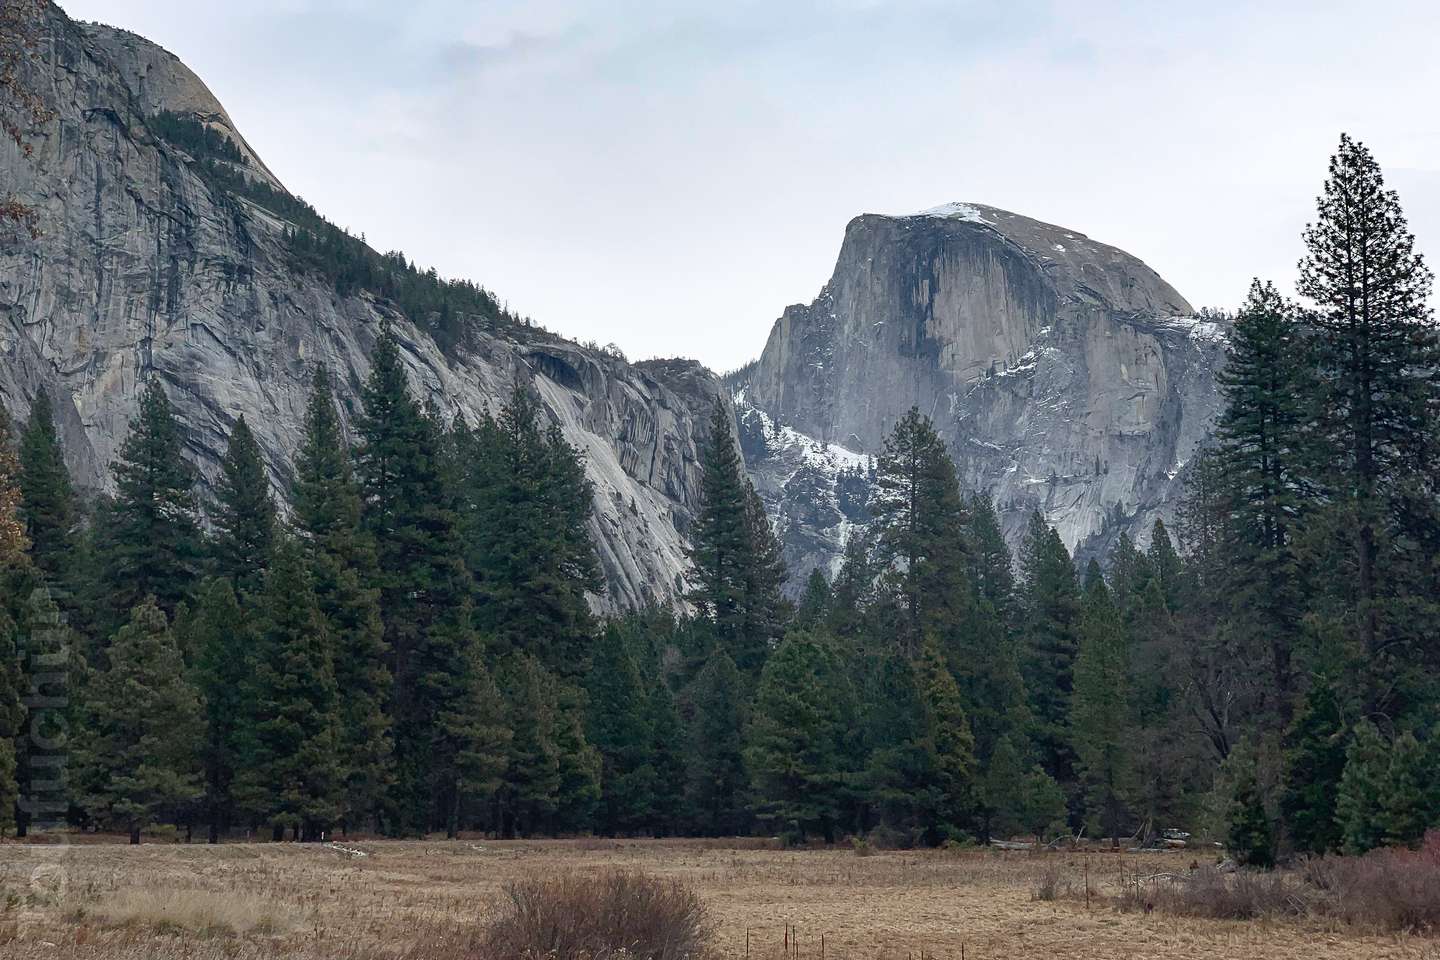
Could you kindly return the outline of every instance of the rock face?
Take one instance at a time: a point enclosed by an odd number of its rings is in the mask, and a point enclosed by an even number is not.
[[[1209,430],[1218,406],[1214,373],[1224,354],[1225,326],[1200,316],[1156,273],[1131,255],[1075,232],[979,204],[955,203],[912,216],[861,215],[849,224],[833,276],[812,305],[789,307],[775,324],[757,365],[734,380],[743,404],[782,426],[771,435],[791,438],[751,459],[751,467],[775,510],[797,583],[813,565],[833,564],[835,545],[853,519],[838,507],[848,498],[837,466],[818,493],[837,508],[811,524],[792,520],[798,503],[817,496],[817,478],[777,452],[803,444],[795,434],[856,455],[877,454],[894,423],[913,405],[934,419],[970,488],[990,490],[1013,540],[1032,510],[1040,510],[1072,549],[1091,550],[1123,528],[1144,543],[1155,518],[1172,519],[1187,463]]]
[[[499,405],[517,380],[532,383],[571,443],[582,451],[596,489],[594,531],[608,583],[596,606],[611,609],[674,596],[685,565],[684,536],[697,505],[700,477],[696,448],[721,385],[707,370],[689,360],[631,363],[520,324],[479,330],[470,345],[449,356],[389,304],[370,295],[338,296],[329,281],[297,269],[284,244],[284,221],[205,182],[177,149],[151,135],[145,120],[161,109],[191,113],[238,142],[254,175],[279,186],[199,79],[170,54],[139,37],[109,28],[73,23],[52,6],[41,52],[28,69],[56,117],[28,134],[35,154],[28,159],[7,140],[0,144],[0,182],[40,213],[38,240],[14,230],[0,238],[0,401],[19,419],[43,385],[55,402],[68,460],[79,483],[102,490],[145,377],[158,377],[177,409],[190,454],[207,483],[214,477],[230,426],[243,413],[263,447],[277,491],[287,490],[289,463],[299,441],[312,365],[327,364],[338,386],[344,418],[352,421],[373,342],[386,318],[395,325],[415,390],[448,413],[474,416]]]

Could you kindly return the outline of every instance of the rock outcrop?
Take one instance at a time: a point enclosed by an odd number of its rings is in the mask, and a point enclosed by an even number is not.
[[[743,401],[791,433],[852,455],[877,454],[895,422],[913,405],[934,419],[970,488],[990,490],[1013,540],[1032,510],[1040,510],[1072,549],[1091,550],[1122,528],[1144,543],[1155,517],[1172,518],[1187,464],[1210,428],[1218,406],[1214,374],[1224,355],[1224,324],[1200,317],[1168,283],[1135,257],[1070,230],[978,204],[954,203],[912,216],[861,215],[849,224],[833,276],[812,304],[789,307],[775,324],[759,362],[734,381]],[[801,470],[782,456],[752,457],[751,467],[777,515],[797,582],[811,565],[833,564],[835,545],[854,518],[831,510],[815,524],[791,520],[798,502],[816,497],[815,469]],[[837,466],[825,498],[837,505],[847,500]]]
[[[400,336],[413,387],[447,413],[473,416],[498,406],[518,379],[532,384],[571,443],[581,450],[596,488],[594,530],[608,584],[595,605],[610,609],[673,596],[685,566],[684,537],[699,498],[698,444],[720,384],[703,366],[687,361],[628,362],[599,350],[583,348],[524,324],[491,324],[449,354],[386,301],[366,293],[340,296],[328,280],[298,268],[283,239],[287,224],[276,215],[207,182],[183,152],[154,135],[146,121],[161,110],[186,113],[233,139],[247,157],[251,175],[283,190],[200,80],[170,54],[140,37],[110,28],[74,23],[53,6],[29,76],[56,116],[26,135],[35,152],[28,158],[7,140],[0,144],[0,183],[39,212],[38,239],[16,230],[0,238],[0,401],[19,419],[41,386],[54,398],[70,467],[81,484],[103,490],[109,483],[108,469],[146,377],[158,377],[177,409],[190,454],[207,483],[213,479],[231,424],[244,413],[264,451],[276,489],[285,493],[313,364],[326,364],[337,383],[346,420],[353,419],[370,349],[385,319]]]

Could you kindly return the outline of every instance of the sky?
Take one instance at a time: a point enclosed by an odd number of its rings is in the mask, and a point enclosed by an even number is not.
[[[290,189],[382,250],[402,249],[416,262],[487,285],[515,310],[575,339],[618,344],[630,357],[691,356],[722,372],[756,356],[785,305],[812,300],[830,276],[847,221],[862,213],[910,213],[951,201],[981,202],[1077,230],[1143,258],[1196,306],[1237,307],[1254,275],[1292,288],[1304,228],[1342,130],[1368,144],[1399,194],[1421,248],[1440,258],[1440,5],[1430,0],[1184,0],[991,0],[705,0],[59,0],[70,16],[132,29],[179,55],[214,91],[251,145]]]

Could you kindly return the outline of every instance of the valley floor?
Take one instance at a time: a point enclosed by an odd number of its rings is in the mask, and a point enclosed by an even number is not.
[[[365,857],[325,846],[292,844],[142,845],[83,843],[65,847],[0,845],[0,956],[8,958],[315,958],[441,957],[497,908],[506,881],[567,871],[584,873],[623,868],[686,881],[703,897],[714,923],[720,957],[784,958],[787,923],[793,931],[790,957],[800,960],[867,958],[1250,958],[1440,958],[1440,941],[1410,936],[1369,936],[1315,921],[1214,921],[1117,910],[1108,902],[1128,876],[1187,869],[1193,857],[1185,852],[1140,856],[1093,853],[879,852],[863,857],[847,849],[784,851],[745,841],[462,841],[347,843]],[[1036,889],[1048,873],[1073,893],[1053,901],[1035,900]],[[1088,907],[1082,891],[1086,875],[1094,894]]]

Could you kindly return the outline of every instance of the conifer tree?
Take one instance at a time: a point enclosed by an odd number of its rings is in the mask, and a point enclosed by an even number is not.
[[[1130,669],[1124,628],[1097,564],[1093,559],[1087,570],[1083,608],[1079,624],[1079,651],[1075,663],[1071,727],[1075,752],[1082,770],[1091,813],[1117,846],[1131,766],[1128,737],[1132,725],[1128,689]]]
[[[1021,665],[1035,727],[1035,741],[1043,768],[1062,785],[1074,780],[1074,757],[1068,733],[1080,611],[1080,591],[1072,561],[1057,533],[1036,512],[1030,518],[1020,552],[1023,651]]]
[[[108,613],[105,623],[116,624],[150,595],[168,617],[191,590],[200,567],[202,544],[194,494],[195,472],[182,455],[182,437],[165,392],[157,380],[150,379],[141,394],[138,409],[111,469],[116,485],[115,498],[103,507],[98,524],[96,548],[100,567],[99,603]]]
[[[15,812],[20,795],[20,774],[16,749],[17,739],[23,731],[26,713],[21,701],[20,674],[18,667],[18,629],[15,621],[4,607],[0,605],[0,836],[16,828]]]
[[[509,762],[509,754],[513,733],[508,723],[506,703],[497,685],[486,668],[477,645],[472,651],[465,678],[466,684],[463,696],[448,710],[440,714],[437,747],[444,761],[436,766],[448,772],[451,780],[449,787],[441,791],[447,801],[446,828],[449,839],[457,838],[468,805],[472,808],[486,805],[499,793]]]
[[[968,814],[973,800],[971,793],[976,764],[974,738],[962,703],[960,690],[933,637],[927,637],[917,667],[917,677],[922,701],[925,706],[929,742],[933,759],[933,775],[937,796],[936,811],[940,824],[954,827]]]
[[[1154,581],[1158,587],[1167,611],[1172,613],[1180,611],[1183,586],[1183,564],[1163,520],[1157,518],[1152,527],[1151,544],[1147,552],[1148,565],[1154,573]]]
[[[1300,852],[1319,854],[1338,850],[1343,840],[1340,821],[1336,814],[1336,798],[1346,765],[1346,753],[1349,740],[1347,723],[1336,683],[1323,672],[1314,679],[1285,737],[1284,791],[1281,804],[1290,843]]]
[[[652,763],[653,744],[650,711],[642,679],[627,639],[618,625],[612,623],[603,632],[595,650],[588,685],[588,739],[601,754],[603,797],[598,826],[607,835],[636,832],[643,828],[651,812],[657,787],[656,771]]]
[[[601,756],[585,735],[586,696],[584,688],[549,674],[550,695],[556,706],[556,742],[560,779],[557,797],[556,819],[551,829],[555,831],[577,831],[591,829],[593,816],[601,795]]]
[[[1404,731],[1396,738],[1392,746],[1389,765],[1381,794],[1381,804],[1385,843],[1411,847],[1420,841],[1428,829],[1440,822],[1439,788],[1436,783],[1432,755],[1411,731]]]
[[[1375,726],[1367,720],[1361,720],[1355,726],[1350,744],[1346,752],[1346,763],[1336,800],[1336,815],[1339,821],[1344,852],[1351,854],[1362,854],[1382,844],[1386,834],[1384,795],[1390,764],[1391,749]]]
[[[209,842],[216,843],[231,826],[235,812],[232,788],[241,759],[244,720],[250,711],[245,699],[253,632],[228,579],[211,579],[203,584],[197,594],[195,607],[186,620],[187,642],[195,657],[194,677],[203,707],[206,733],[201,749],[205,803],[209,829]]]
[[[827,617],[831,595],[830,585],[823,571],[817,567],[811,571],[797,607],[794,624],[799,629],[811,630],[822,625]]]
[[[745,822],[743,793],[749,781],[742,754],[742,730],[745,723],[743,681],[734,662],[724,648],[716,646],[687,693],[693,717],[689,727],[688,764],[686,774],[686,807],[692,814],[696,831],[709,836],[733,835],[740,832]]]
[[[220,463],[220,474],[216,484],[214,519],[215,535],[211,544],[214,571],[218,576],[228,579],[241,596],[256,592],[261,586],[277,533],[277,513],[259,446],[242,414],[232,429],[226,451]]]
[[[1307,428],[1322,439],[1313,462],[1323,465],[1327,490],[1337,503],[1347,535],[1334,540],[1333,551],[1353,543],[1354,584],[1345,608],[1351,609],[1368,673],[1366,709],[1382,709],[1408,645],[1417,642],[1415,617],[1398,613],[1392,601],[1407,579],[1392,546],[1396,525],[1409,507],[1406,491],[1427,473],[1440,401],[1440,345],[1428,305],[1432,274],[1415,248],[1396,194],[1386,188],[1378,165],[1366,146],[1343,135],[1317,206],[1317,219],[1305,231],[1307,255],[1300,265],[1298,292],[1316,306],[1308,319],[1313,328],[1320,404]]]
[[[1255,867],[1266,868],[1275,865],[1276,839],[1270,816],[1265,808],[1259,777],[1259,763],[1250,742],[1243,742],[1226,760],[1221,772],[1228,790],[1227,824],[1227,847],[1232,857],[1239,863]]]
[[[392,684],[377,589],[369,585],[378,579],[374,543],[361,526],[361,493],[353,474],[327,370],[317,366],[307,407],[304,440],[297,456],[293,496],[294,518],[306,555],[318,607],[334,640],[334,673],[340,697],[339,755],[343,770],[341,824],[346,828],[369,821],[378,825],[385,815],[388,791],[393,781],[393,741],[388,707]]]
[[[780,636],[784,609],[779,590],[783,575],[777,546],[762,507],[743,473],[728,410],[717,398],[711,416],[709,433],[702,451],[702,504],[691,531],[691,558],[694,586],[690,598],[713,626],[715,642],[723,646],[741,673],[752,682],[757,678],[771,648]]]
[[[647,703],[651,741],[650,752],[655,784],[649,821],[652,830],[660,836],[677,832],[684,811],[685,769],[685,752],[684,731],[675,700],[663,677],[657,674],[652,680]]]
[[[78,576],[77,536],[79,524],[79,510],[55,425],[51,401],[42,387],[32,402],[29,417],[19,445],[20,488],[23,496],[20,512],[31,547],[31,559],[52,585],[70,592]]]
[[[151,600],[136,607],[129,622],[109,641],[104,667],[95,677],[87,694],[91,715],[84,739],[78,742],[82,782],[91,787],[85,808],[102,822],[128,831],[131,844],[139,844],[142,830],[196,798],[202,792],[196,746],[202,739],[200,704],[195,690],[186,675],[178,646],[161,609]]]
[[[858,671],[857,685],[862,692],[862,749],[866,761],[861,775],[862,799],[868,814],[886,828],[907,839],[919,840],[931,830],[939,804],[934,747],[931,737],[931,726],[916,663],[893,645],[881,643],[864,659]]]
[[[361,444],[358,454],[364,529],[372,538],[378,553],[377,574],[394,686],[393,712],[396,764],[396,828],[421,832],[434,822],[442,804],[437,792],[453,783],[451,773],[437,769],[433,741],[439,715],[451,711],[468,693],[465,679],[476,638],[470,605],[474,586],[464,564],[459,518],[440,426],[411,396],[395,333],[387,326],[375,345],[370,374],[362,391]]]
[[[913,407],[886,439],[870,509],[879,528],[878,545],[880,558],[890,569],[887,575],[897,592],[904,618],[897,638],[908,656],[918,656],[926,632],[935,632],[953,657],[957,632],[971,597],[965,575],[968,564],[964,531],[965,514],[954,465],[930,420]]]
[[[808,832],[818,832],[831,842],[843,810],[841,740],[845,721],[838,665],[823,639],[798,632],[789,636],[766,664],[757,692],[754,713],[746,737],[745,760],[752,777],[760,820],[777,825],[783,835],[802,840]]]
[[[1244,572],[1228,579],[1225,592],[1247,632],[1268,646],[1272,699],[1268,710],[1282,725],[1290,721],[1294,691],[1292,657],[1301,610],[1294,542],[1294,528],[1312,495],[1306,447],[1310,372],[1307,366],[1308,346],[1293,306],[1285,302],[1273,285],[1255,281],[1235,322],[1227,354],[1227,364],[1217,377],[1227,405],[1216,424],[1220,461],[1234,506],[1229,548],[1233,572]]]
[[[546,423],[546,414],[533,390],[518,383],[496,419],[485,418],[474,432],[458,427],[452,438],[463,479],[462,516],[468,553],[467,563],[477,585],[477,625],[504,650],[523,649],[538,657],[547,670],[568,681],[584,677],[595,629],[585,594],[602,588],[598,563],[588,526],[593,507],[593,489],[578,455],[554,423]]]
[[[234,792],[238,805],[278,832],[289,827],[299,839],[317,839],[338,820],[342,771],[337,756],[339,705],[334,675],[332,639],[321,616],[298,543],[286,536],[278,543],[265,577],[244,684],[244,700],[247,710]]]
[[[83,686],[86,667],[79,654],[78,638],[44,580],[32,576],[22,615],[18,619],[23,629],[16,675],[25,713],[16,741],[17,780],[21,799],[16,815],[18,836],[26,836],[32,823],[57,824],[68,815],[74,802],[66,769],[77,736],[85,725]]]
[[[1036,764],[1025,767],[1025,759],[1013,735],[1005,735],[996,745],[978,789],[987,836],[1003,838],[1019,832],[1033,835],[1040,841],[1063,824],[1066,814],[1064,795],[1057,783]]]
[[[503,684],[508,696],[509,715],[513,732],[502,800],[502,832],[507,836],[519,835],[527,837],[547,826],[558,808],[561,778],[555,703],[542,667],[534,658],[524,654],[515,654],[507,659]]]

